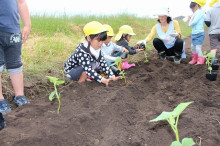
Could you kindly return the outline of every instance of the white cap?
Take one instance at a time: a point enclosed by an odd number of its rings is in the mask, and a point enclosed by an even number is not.
[[[170,17],[169,10],[169,8],[162,8],[158,10],[154,16],[166,16]]]

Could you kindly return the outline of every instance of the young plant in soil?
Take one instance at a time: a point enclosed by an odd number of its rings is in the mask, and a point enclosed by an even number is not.
[[[151,122],[155,122],[163,120],[167,120],[176,136],[176,141],[173,141],[171,144],[171,146],[193,146],[195,143],[192,138],[186,138],[182,139],[182,144],[179,139],[178,128],[177,128],[179,117],[182,112],[189,104],[194,103],[192,102],[187,102],[185,103],[181,103],[171,112],[167,112],[163,111],[158,117],[152,120],[149,121]]]
[[[116,66],[120,72],[119,75],[121,75],[121,79],[123,79],[123,77],[126,85],[127,82],[125,74],[125,72],[126,71],[122,70],[122,62],[121,57],[118,57],[115,61],[115,63],[111,64],[111,66],[116,65]]]
[[[218,59],[214,59],[214,54],[212,53],[208,53],[208,55],[206,51],[204,51],[203,54],[206,59],[206,62],[205,62],[207,65],[209,73],[206,73],[206,78],[210,80],[211,81],[215,81],[217,77],[217,73],[216,72],[212,72],[213,69],[212,66],[213,65],[212,62],[213,61]]]
[[[59,114],[60,109],[61,105],[60,97],[60,93],[58,93],[56,85],[57,86],[61,84],[64,84],[66,82],[61,80],[59,82],[58,78],[50,76],[46,76],[49,78],[50,82],[54,84],[54,91],[52,92],[51,93],[49,97],[49,100],[52,101],[53,101],[54,97],[55,99],[55,95],[56,93],[56,97],[58,100],[59,104],[57,112]]]
[[[144,53],[145,59],[144,63],[148,63],[149,61],[148,57],[150,57],[146,54],[148,53]]]

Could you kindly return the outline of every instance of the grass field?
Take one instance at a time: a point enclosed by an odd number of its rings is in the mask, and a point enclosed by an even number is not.
[[[131,26],[134,30],[137,35],[132,38],[130,45],[134,45],[138,41],[146,38],[147,34],[151,31],[151,28],[158,22],[154,19],[144,18],[139,18],[132,15],[121,14],[117,16],[87,16],[89,17],[81,16],[76,16],[72,17],[62,16],[58,17],[50,16],[31,16],[32,26],[31,33],[27,41],[23,46],[23,54],[22,56],[24,64],[24,72],[26,76],[37,75],[46,76],[48,72],[53,72],[58,74],[58,76],[63,76],[63,65],[66,60],[74,51],[77,45],[84,40],[84,35],[82,30],[85,24],[91,21],[95,20],[100,22],[104,24],[108,24],[112,26],[116,35],[118,31],[119,27],[126,24]],[[179,21],[182,32],[183,38],[189,36],[192,30],[183,21]],[[134,55],[132,61],[138,61],[138,55]],[[147,44],[147,48],[153,48],[152,42]],[[114,39],[113,37],[113,42],[115,42]]]

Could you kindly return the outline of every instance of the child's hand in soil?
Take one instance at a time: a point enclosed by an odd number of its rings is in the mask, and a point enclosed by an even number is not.
[[[115,76],[110,79],[111,80],[116,81],[121,79],[121,76],[117,76],[116,78]]]
[[[103,78],[102,81],[102,83],[106,85],[107,87],[108,85],[111,80],[109,79]]]

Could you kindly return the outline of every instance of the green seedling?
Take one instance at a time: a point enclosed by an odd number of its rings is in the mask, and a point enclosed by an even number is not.
[[[109,66],[115,65],[116,65],[116,66],[120,71],[119,75],[121,75],[121,79],[123,79],[123,77],[125,81],[125,85],[127,82],[125,74],[125,72],[126,71],[122,70],[122,62],[121,57],[117,57],[115,61],[116,62],[112,64]]]
[[[211,75],[212,69],[212,61],[216,60],[218,59],[214,59],[214,56],[216,56],[212,53],[208,53],[205,51],[204,50],[203,54],[206,59],[206,62],[205,62],[207,65],[208,69]]]
[[[119,74],[120,76],[121,74],[121,79],[125,78],[124,79],[126,85],[127,82],[125,74],[125,71],[123,70],[121,70]]]
[[[144,53],[145,59],[144,63],[148,63],[149,62],[148,57],[150,57],[146,54],[148,53]]]
[[[114,63],[112,64],[111,65],[111,66],[116,65],[116,66],[121,72],[122,68],[122,62],[121,57],[117,57]]]
[[[53,101],[54,97],[55,99],[55,95],[56,93],[56,97],[58,100],[59,104],[57,112],[59,114],[60,109],[61,105],[60,97],[60,93],[58,93],[56,85],[57,86],[61,84],[64,84],[65,82],[66,81],[62,81],[60,80],[59,82],[58,78],[50,76],[46,76],[49,78],[50,82],[54,84],[54,91],[52,92],[51,93],[49,97],[49,100],[52,101]]]
[[[171,112],[167,112],[163,111],[158,117],[152,120],[149,121],[151,122],[155,122],[163,120],[167,120],[176,136],[176,141],[173,141],[171,144],[171,146],[193,146],[195,143],[192,138],[186,138],[182,139],[182,143],[179,141],[178,128],[177,128],[179,117],[182,112],[189,104],[194,103],[192,102],[187,102],[185,103],[181,103]]]

